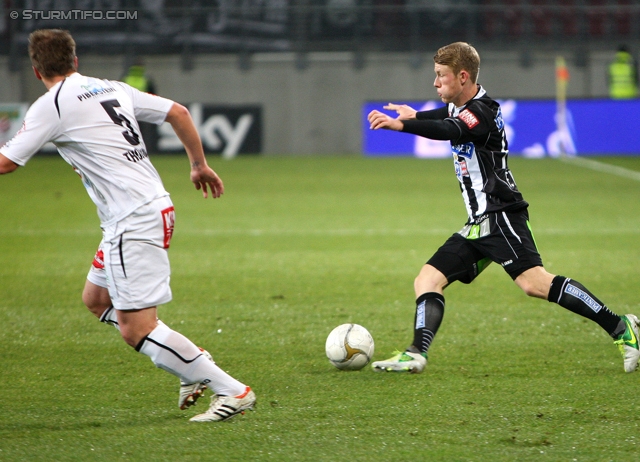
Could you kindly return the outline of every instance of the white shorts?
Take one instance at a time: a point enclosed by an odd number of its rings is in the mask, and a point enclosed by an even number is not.
[[[170,267],[167,250],[173,233],[175,218],[175,212],[170,198],[165,196],[139,208],[126,218],[103,229],[103,238],[100,244],[87,278],[92,283],[108,289],[113,306],[119,310],[134,310],[148,308],[169,302],[172,298],[170,286]]]

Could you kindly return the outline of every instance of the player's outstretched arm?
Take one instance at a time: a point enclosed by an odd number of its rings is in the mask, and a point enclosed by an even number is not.
[[[388,103],[388,105],[382,107],[387,110],[391,110],[396,111],[398,115],[397,119],[405,120],[416,119],[416,115],[417,111],[411,107],[407,105],[400,105],[392,103]]]
[[[0,153],[0,174],[4,174],[13,172],[17,169],[19,165],[9,159]]]
[[[187,108],[179,104],[174,102],[166,117],[166,122],[170,123],[176,134],[184,146],[191,165],[191,170],[190,179],[198,190],[202,190],[204,199],[208,197],[208,190],[210,190],[213,198],[220,197],[224,191],[224,186],[222,181],[215,172],[207,164],[203,149],[201,140],[190,114]]]
[[[370,124],[370,128],[374,130],[381,129],[388,129],[397,131],[401,131],[403,127],[403,123],[399,119],[393,118],[377,110],[372,110],[368,115],[368,120]]]

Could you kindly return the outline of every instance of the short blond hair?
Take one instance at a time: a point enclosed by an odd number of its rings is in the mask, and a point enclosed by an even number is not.
[[[43,78],[50,78],[58,76],[64,76],[76,70],[75,61],[75,56],[76,45],[74,40],[68,31],[59,29],[41,29],[31,33],[29,37],[29,55],[33,66]]]
[[[465,70],[469,73],[472,82],[476,83],[478,78],[480,63],[480,56],[474,47],[465,42],[456,42],[440,48],[434,56],[434,63],[448,66],[457,75],[460,71]]]

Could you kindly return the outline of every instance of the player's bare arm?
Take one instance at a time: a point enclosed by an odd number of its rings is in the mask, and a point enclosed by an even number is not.
[[[6,157],[1,153],[0,154],[0,174],[5,174],[10,173],[17,169],[19,165],[12,161]]]
[[[176,134],[184,146],[191,165],[191,172],[190,177],[197,190],[202,190],[204,199],[208,197],[208,190],[210,190],[213,198],[218,198],[224,193],[224,186],[222,181],[215,172],[215,171],[208,166],[202,146],[201,140],[190,114],[187,108],[180,104],[174,103],[167,115],[165,121],[170,123]]]
[[[390,103],[382,108],[389,110],[396,111],[398,114],[398,119],[405,120],[416,119],[416,115],[417,111],[411,107],[407,105],[401,105]]]
[[[376,110],[372,110],[368,116],[368,120],[370,124],[370,128],[374,130],[381,129],[386,129],[398,131],[401,131],[403,127],[403,123],[399,119],[393,118],[386,114]]]

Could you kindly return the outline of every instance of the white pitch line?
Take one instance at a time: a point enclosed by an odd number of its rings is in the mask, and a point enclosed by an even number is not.
[[[563,156],[559,158],[562,162],[574,164],[600,172],[607,173],[630,179],[637,181],[640,181],[640,172],[613,165],[582,157],[576,156]]]
[[[413,229],[358,229],[354,228],[346,229],[301,229],[297,230],[287,229],[192,229],[181,228],[176,230],[176,234],[195,236],[247,236],[251,237],[294,236],[327,236],[331,237],[350,236],[436,236],[440,235],[447,236],[452,234],[458,229],[437,229],[433,228]],[[535,235],[561,235],[570,236],[592,234],[603,236],[632,235],[637,234],[637,228],[599,228],[586,230],[582,228],[534,228]],[[10,230],[0,230],[0,236],[91,236],[100,237],[100,230],[46,229],[22,229],[18,228]]]
[[[312,229],[302,230],[252,229],[240,230],[236,229],[198,230],[191,229],[176,231],[186,235],[212,236],[237,235],[253,236],[257,237],[264,236],[400,236],[451,235],[458,229],[436,229],[426,228],[424,229],[328,229],[324,230]],[[585,230],[578,228],[557,229],[553,228],[542,229],[534,228],[535,234],[548,235],[579,235],[594,234],[606,236],[611,235],[637,234],[637,228],[602,228]]]
[[[185,229],[183,234],[210,235],[237,235],[260,236],[305,236],[309,235],[316,236],[379,236],[392,235],[396,236],[425,235],[453,234],[453,230],[428,228],[422,229],[369,229],[343,228],[341,229],[300,229],[296,230],[290,229],[211,229],[200,230]]]

